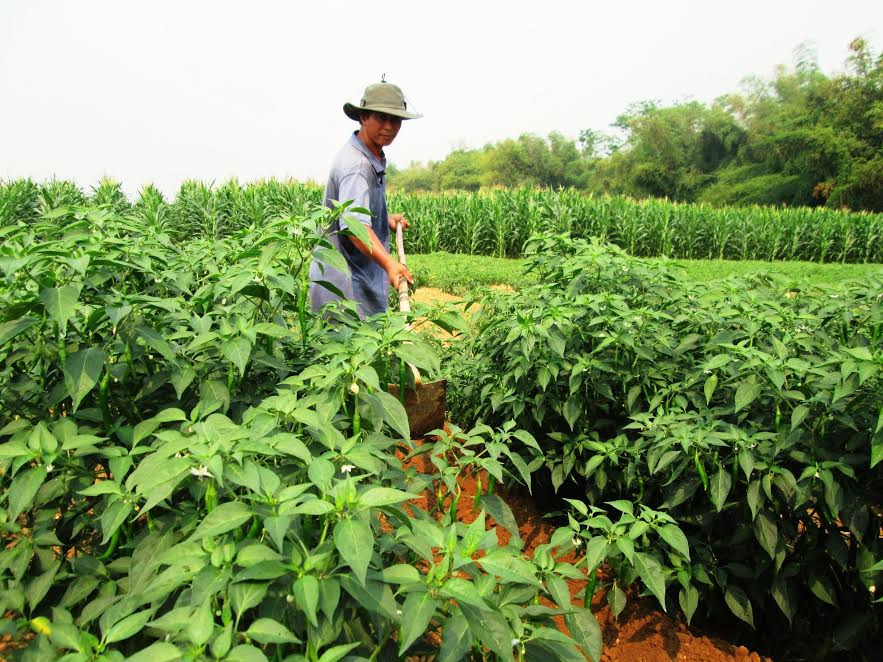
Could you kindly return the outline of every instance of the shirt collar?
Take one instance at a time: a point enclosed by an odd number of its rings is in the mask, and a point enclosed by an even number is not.
[[[355,130],[349,140],[350,144],[367,157],[373,168],[376,174],[381,175],[385,173],[386,161],[385,155],[381,149],[381,157],[379,160],[371,151],[358,137],[359,130]]]

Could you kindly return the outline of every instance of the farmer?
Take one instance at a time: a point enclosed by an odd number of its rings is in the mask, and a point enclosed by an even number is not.
[[[399,222],[405,230],[410,224],[402,214],[388,214],[386,198],[386,159],[383,148],[391,144],[400,130],[402,120],[419,118],[423,115],[409,111],[401,88],[384,80],[365,89],[360,105],[346,103],[343,107],[344,113],[360,125],[337,155],[332,166],[324,193],[324,204],[330,208],[335,200],[341,202],[353,200],[352,206],[370,210],[370,214],[346,212],[333,227],[329,239],[343,256],[349,268],[350,275],[314,260],[310,272],[310,297],[312,310],[317,313],[323,305],[341,298],[317,281],[328,281],[347,298],[355,302],[359,316],[363,318],[387,310],[389,286],[397,288],[402,277],[413,284],[413,277],[407,267],[394,260],[390,254],[390,233]],[[345,229],[353,222],[364,223],[370,236],[370,247],[353,236],[338,235],[335,230]]]

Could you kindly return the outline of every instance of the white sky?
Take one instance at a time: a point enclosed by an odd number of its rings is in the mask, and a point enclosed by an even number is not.
[[[237,176],[242,182],[270,176],[324,180],[333,155],[356,126],[340,110],[345,101],[359,102],[363,88],[385,73],[426,117],[406,124],[386,155],[397,165],[442,158],[455,147],[475,147],[528,132],[544,136],[555,129],[575,139],[582,128],[604,129],[632,102],[653,98],[668,103],[689,98],[707,102],[724,93],[738,91],[740,81],[748,75],[772,76],[778,63],[793,64],[793,48],[806,41],[817,51],[821,68],[828,74],[842,70],[850,39],[861,34],[877,53],[883,48],[883,3],[878,0],[590,1],[450,0],[446,2],[227,0],[0,0],[0,178],[71,178],[88,189],[104,175],[121,181],[130,196],[150,181],[171,194],[186,177],[218,182]]]

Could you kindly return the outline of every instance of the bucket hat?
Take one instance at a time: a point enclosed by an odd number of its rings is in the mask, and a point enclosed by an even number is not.
[[[361,111],[376,111],[407,119],[416,119],[422,117],[422,114],[412,112],[407,110],[407,104],[401,89],[397,86],[384,80],[379,83],[372,84],[365,88],[360,104],[345,103],[343,107],[344,113],[352,120],[359,121]]]

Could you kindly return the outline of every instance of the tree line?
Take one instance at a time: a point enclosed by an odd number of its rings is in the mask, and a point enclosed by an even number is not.
[[[804,46],[797,49],[794,68],[779,67],[772,79],[748,78],[741,92],[726,95],[709,104],[689,100],[667,106],[652,100],[631,105],[612,123],[613,131],[583,130],[575,140],[555,131],[544,138],[530,133],[475,149],[457,149],[442,160],[390,169],[390,188],[401,191],[477,190],[488,187],[570,187],[594,193],[624,194],[638,198],[663,197],[676,201],[731,205],[755,204],[844,208],[883,212],[883,54],[875,54],[865,39],[857,38],[851,42],[844,72],[829,76],[820,71],[814,53]]]

